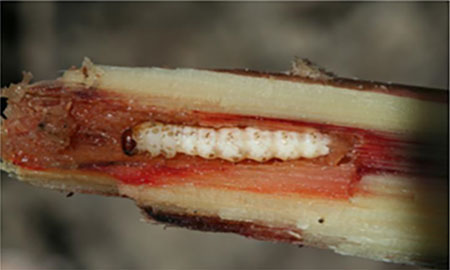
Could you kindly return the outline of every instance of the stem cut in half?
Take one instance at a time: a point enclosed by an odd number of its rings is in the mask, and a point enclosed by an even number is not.
[[[232,232],[263,240],[288,242],[331,249],[342,254],[359,256],[391,262],[443,267],[448,263],[448,91],[337,78],[298,59],[291,73],[275,74],[236,70],[212,70],[115,67],[96,65],[86,59],[81,68],[71,68],[59,79],[30,84],[27,75],[23,82],[2,89],[2,96],[8,99],[1,130],[2,169],[15,174],[19,179],[39,186],[66,191],[116,195],[133,199],[147,217],[162,223],[206,231]]]

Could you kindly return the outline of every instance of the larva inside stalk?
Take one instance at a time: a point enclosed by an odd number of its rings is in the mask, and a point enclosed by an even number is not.
[[[309,159],[327,155],[330,151],[328,145],[330,141],[329,137],[314,130],[300,132],[279,130],[275,131],[263,130],[252,127],[238,128],[234,127],[218,128],[211,128],[166,124],[155,122],[147,122],[133,128],[131,138],[127,132],[124,146],[125,152],[130,152],[129,141],[133,140],[137,151],[149,153],[153,157],[161,155],[167,158],[172,158],[178,153],[210,159],[218,158],[232,162],[237,162],[247,159],[262,162],[276,158],[284,161],[305,158]]]
[[[72,68],[55,81],[28,84],[30,80],[2,89],[2,97],[9,98],[1,128],[2,168],[33,184],[68,191],[109,194],[132,198],[149,217],[160,222],[202,230],[234,232],[260,239],[304,244],[332,249],[336,252],[396,262],[426,265],[444,265],[447,260],[448,211],[448,155],[447,151],[448,93],[443,91],[418,89],[414,87],[355,81],[325,76],[302,77],[305,72],[294,69],[296,75],[274,74],[238,71],[215,71],[184,69],[132,68],[96,66],[87,60],[80,69]]]

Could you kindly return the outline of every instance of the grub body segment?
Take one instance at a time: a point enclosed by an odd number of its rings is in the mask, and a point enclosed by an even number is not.
[[[137,150],[140,152],[147,152],[153,157],[162,155],[166,158],[172,158],[178,153],[195,156],[199,156],[206,159],[211,159],[218,158],[233,162],[237,162],[248,159],[260,162],[264,162],[276,158],[282,160],[290,160],[302,158],[314,158],[326,155],[330,152],[328,145],[331,142],[329,136],[316,131],[298,132],[279,130],[275,131],[263,130],[254,127],[238,128],[213,128],[186,126],[169,124],[165,124],[157,122],[149,122],[139,125],[133,129],[133,137],[137,144]]]

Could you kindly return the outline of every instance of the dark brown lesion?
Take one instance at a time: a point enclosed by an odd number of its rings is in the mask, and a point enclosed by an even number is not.
[[[211,232],[217,232],[236,233],[248,237],[268,241],[287,242],[297,244],[303,244],[302,231],[296,228],[278,227],[267,226],[251,222],[230,220],[224,220],[217,216],[204,216],[193,214],[182,214],[160,211],[154,208],[147,206],[141,208],[144,214],[150,219],[167,225],[171,225],[195,230]]]

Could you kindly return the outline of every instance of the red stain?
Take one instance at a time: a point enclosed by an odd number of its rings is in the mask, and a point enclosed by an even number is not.
[[[185,168],[172,168],[164,165],[160,166],[156,166],[152,164],[141,163],[133,164],[115,165],[108,165],[104,166],[95,164],[88,170],[100,171],[115,177],[115,178],[120,179],[123,183],[139,185],[139,184],[160,185],[166,184],[165,183],[164,179],[171,177],[176,177],[178,178],[189,175],[189,170]]]
[[[274,161],[263,164],[249,161],[234,164],[229,162],[218,160],[205,160],[201,158],[178,155],[174,159],[166,160],[160,158],[139,162],[127,162],[100,164],[83,164],[82,170],[102,172],[112,176],[127,184],[136,185],[162,186],[185,185],[190,185],[222,189],[251,191],[250,192],[270,194],[302,194],[308,196],[316,196],[345,199],[349,197],[352,184],[356,171],[352,165],[325,168],[311,164],[300,164],[301,160],[288,162]]]

